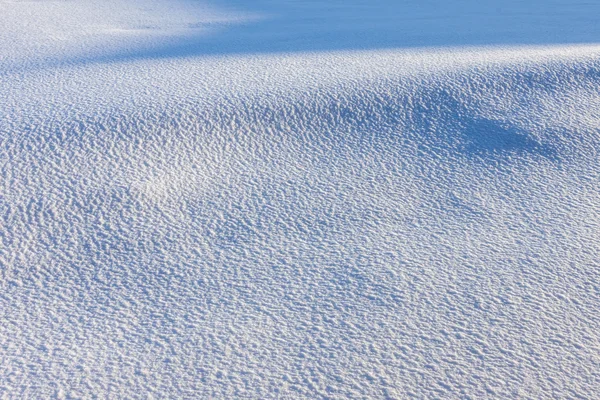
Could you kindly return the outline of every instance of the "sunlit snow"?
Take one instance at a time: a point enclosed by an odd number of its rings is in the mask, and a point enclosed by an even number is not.
[[[382,1],[317,2],[295,1],[226,2],[114,0],[0,1],[0,398],[284,398],[600,398],[600,43],[600,29],[589,18],[600,6],[559,1],[538,10],[513,0],[485,23],[495,6],[456,0],[446,4]],[[437,28],[407,36],[420,19]],[[524,27],[516,23],[529,17],[534,25]],[[393,24],[400,14],[409,25]]]

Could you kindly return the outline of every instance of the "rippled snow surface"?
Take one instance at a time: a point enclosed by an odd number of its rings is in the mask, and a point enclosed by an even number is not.
[[[101,12],[86,3],[69,19],[61,8],[70,2],[0,2],[4,24],[0,29],[0,304],[0,396],[10,398],[599,398],[600,390],[600,47],[592,45],[567,46],[348,51],[172,57],[57,64],[59,57],[81,54],[80,42],[103,49],[138,45],[133,37],[147,26],[163,43],[205,21],[209,30],[261,17],[212,10],[202,19],[180,7],[177,15],[150,1],[153,15],[173,15],[155,22],[130,9],[142,22],[121,21],[118,15],[97,28],[81,16]],[[82,25],[61,26],[51,38],[37,18],[54,13]],[[42,28],[20,36],[21,22],[26,14]],[[97,3],[109,16],[113,6]]]

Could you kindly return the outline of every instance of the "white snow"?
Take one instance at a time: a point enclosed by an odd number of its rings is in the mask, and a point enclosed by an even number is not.
[[[339,2],[258,2],[254,11],[249,4],[110,0],[0,1],[0,398],[600,398],[600,113],[600,46],[592,41],[596,28],[585,18],[599,6],[559,1],[541,10],[535,21],[559,21],[545,30],[509,24],[525,5],[489,26],[474,23],[472,33],[462,31],[461,21],[477,21],[495,7],[457,1],[445,8],[387,2],[379,13],[370,3],[354,0],[341,12]],[[394,30],[393,17],[402,14],[403,22],[436,19],[442,24],[420,37],[439,47],[415,48],[403,29]],[[360,36],[370,25],[375,35],[351,49],[346,32]],[[561,44],[561,29],[579,18],[581,30],[574,23]],[[317,39],[311,51],[311,32],[320,32],[331,41]],[[350,24],[362,11],[370,23]],[[516,31],[532,43],[510,42]],[[285,32],[281,25],[287,16],[295,29]],[[453,33],[464,41],[439,42]],[[475,38],[497,38],[485,47]],[[328,15],[342,16],[328,25]],[[313,19],[321,8],[323,21]]]

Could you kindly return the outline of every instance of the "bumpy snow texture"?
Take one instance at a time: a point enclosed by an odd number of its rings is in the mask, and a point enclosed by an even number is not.
[[[304,40],[300,2],[289,2],[297,30],[286,33],[275,22],[287,12],[281,4],[248,11],[239,4],[145,1],[1,1],[0,13],[0,397],[5,398],[529,398],[600,398],[600,45],[559,43],[560,31],[547,42],[525,47],[498,29],[505,46],[469,47],[468,25],[456,23],[432,35],[447,47],[417,48],[428,35],[404,42],[407,30],[398,25],[397,43],[386,42],[396,26],[387,21],[377,37],[377,19],[368,13],[374,32],[357,23],[356,32],[373,32],[372,45],[350,46],[347,31],[307,16],[328,2],[306,3],[306,33],[321,23],[324,39],[310,51],[311,38]],[[358,22],[371,2],[343,2]],[[465,43],[441,41],[460,28]],[[485,20],[472,37],[485,37]],[[559,6],[549,21],[566,14]]]

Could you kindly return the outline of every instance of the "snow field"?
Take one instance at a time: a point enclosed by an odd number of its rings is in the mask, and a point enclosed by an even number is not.
[[[352,51],[145,59],[48,65],[38,60],[20,69],[7,68],[0,77],[0,322],[0,393],[7,398],[544,398],[598,398],[600,177],[599,152],[600,47],[592,45],[564,46]]]

